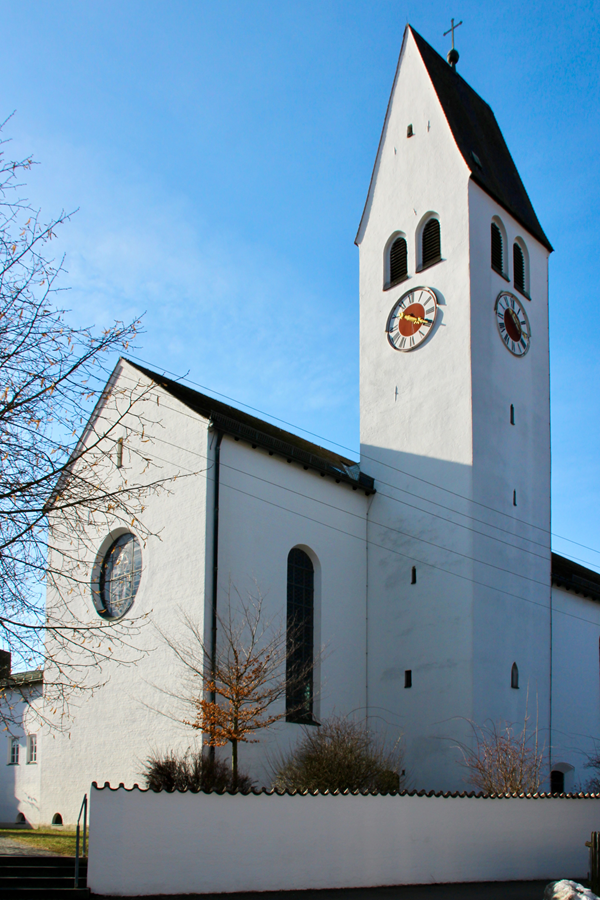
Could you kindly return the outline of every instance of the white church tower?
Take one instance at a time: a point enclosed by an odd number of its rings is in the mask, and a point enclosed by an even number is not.
[[[537,718],[541,743],[551,745],[550,686],[550,448],[547,260],[552,249],[538,221],[492,111],[456,71],[456,52],[446,62],[412,29],[407,26],[367,199],[356,242],[360,250],[360,313],[361,468],[375,478],[376,491],[369,509],[367,554],[368,710],[370,721],[404,733],[413,785],[430,789],[466,788],[466,776],[457,765],[459,743],[472,744],[472,724],[523,723],[527,708],[532,729]]]

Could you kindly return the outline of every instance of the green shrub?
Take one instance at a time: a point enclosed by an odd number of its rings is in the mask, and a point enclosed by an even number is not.
[[[361,723],[346,718],[336,717],[328,720],[318,727],[305,727],[298,743],[289,753],[281,755],[272,766],[273,772],[273,787],[278,789],[319,791],[348,790],[365,790],[384,793],[400,790],[404,784],[404,771],[402,767],[402,754],[397,744],[391,751]]]

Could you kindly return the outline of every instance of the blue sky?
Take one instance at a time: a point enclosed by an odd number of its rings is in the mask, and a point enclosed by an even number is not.
[[[600,551],[600,383],[598,269],[600,27],[597,4],[545,2],[461,3],[346,0],[231,0],[188,2],[37,1],[32,4],[2,4],[3,50],[0,59],[3,116],[17,110],[8,128],[14,155],[32,152],[41,163],[30,177],[28,195],[49,217],[64,208],[80,210],[61,233],[56,252],[66,252],[68,304],[77,323],[101,325],[147,313],[137,355],[155,367],[166,369],[345,447],[355,456],[358,448],[358,252],[353,243],[368,185],[405,24],[408,20],[439,52],[447,53],[450,15],[465,22],[456,33],[460,72],[493,108],[543,226],[555,249],[550,266],[554,548],[600,569],[600,554],[560,539],[558,534]]]

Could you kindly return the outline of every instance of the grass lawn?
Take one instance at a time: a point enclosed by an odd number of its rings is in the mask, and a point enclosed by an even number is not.
[[[43,828],[34,830],[12,829],[0,829],[0,837],[6,837],[30,849],[33,855],[37,849],[43,849],[52,851],[61,855],[70,856],[75,856],[76,835],[74,831]],[[82,836],[80,836],[80,854],[82,851]]]

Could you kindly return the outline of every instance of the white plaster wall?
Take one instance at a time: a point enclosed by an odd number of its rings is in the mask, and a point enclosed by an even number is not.
[[[122,476],[134,481],[179,474],[178,479],[147,499],[143,521],[152,534],[143,548],[143,572],[135,602],[127,618],[140,617],[141,629],[130,652],[116,644],[113,657],[88,676],[106,684],[71,701],[63,732],[50,728],[45,736],[46,755],[43,770],[42,821],[47,822],[59,811],[65,824],[74,822],[84,793],[92,780],[142,784],[143,764],[151,753],[201,746],[201,735],[181,722],[194,717],[184,700],[190,696],[189,676],[160,636],[186,641],[189,634],[181,620],[182,611],[193,618],[209,640],[211,616],[215,433],[208,431],[208,423],[156,386],[144,401],[144,415],[148,422],[140,448],[152,464],[145,473],[129,452],[137,438],[131,429],[125,440],[124,470],[114,472],[115,484]],[[265,597],[264,620],[285,626],[287,559],[290,548],[300,545],[312,554],[317,572],[316,658],[316,716],[352,713],[365,716],[365,494],[355,490],[226,436],[221,444],[218,609],[224,613],[230,598],[260,591]],[[261,784],[270,782],[266,757],[297,739],[301,727],[283,723],[240,750],[240,763]],[[79,596],[70,597],[70,608],[78,621],[97,621],[88,584],[95,555],[82,547],[82,578],[86,586]],[[101,547],[106,538],[104,531],[91,541],[92,549]],[[126,365],[120,380],[140,377]],[[86,663],[84,652],[74,662]],[[117,663],[123,656],[129,665]],[[79,670],[86,679],[85,665]]]
[[[453,788],[464,786],[454,744],[470,739],[466,720],[472,716],[472,536],[461,513],[469,513],[472,488],[471,331],[469,268],[468,169],[455,143],[411,33],[406,34],[366,211],[358,238],[360,252],[361,354],[360,370],[361,412],[361,468],[376,479],[377,492],[369,509],[369,708],[374,720],[405,733],[408,773],[416,787]],[[406,291],[421,284],[435,288],[439,302],[436,324],[426,342],[413,352],[401,353],[390,347],[384,329],[393,304]],[[384,249],[393,231],[406,233],[409,251],[409,279],[388,291],[383,288]],[[440,215],[442,261],[422,272],[416,272],[418,227],[429,210]],[[412,670],[413,688],[404,690],[404,671]],[[411,585],[412,565],[417,569],[417,585]],[[413,125],[414,136],[407,139],[407,124]]]
[[[588,866],[588,852],[584,845],[597,825],[600,799],[497,799],[400,796],[229,796],[116,791],[92,789],[88,883],[93,893],[109,895],[137,895],[316,889],[453,882],[585,878]]]
[[[113,469],[114,486],[126,479],[143,482],[178,475],[164,490],[147,496],[143,519],[151,535],[142,547],[143,570],[137,595],[126,620],[140,624],[139,634],[131,636],[131,649],[112,640],[110,629],[101,647],[108,657],[97,670],[88,671],[89,658],[83,649],[73,660],[79,667],[76,671],[83,684],[98,683],[100,688],[71,697],[67,718],[54,720],[57,727],[44,734],[41,821],[47,823],[59,811],[65,824],[75,822],[81,801],[92,780],[120,782],[130,785],[141,780],[143,765],[149,754],[196,744],[195,734],[161,712],[179,715],[176,700],[158,690],[175,688],[180,682],[177,665],[156,629],[175,635],[182,632],[180,608],[202,621],[204,610],[208,440],[207,422],[155,386],[141,405],[147,424],[142,438],[133,419],[127,425],[123,469]],[[69,596],[69,607],[76,620],[91,624],[101,621],[95,610],[89,585],[95,554],[81,547],[83,590]],[[118,383],[129,387],[142,376],[124,362]],[[111,530],[109,526],[90,540],[91,550],[99,550]],[[136,446],[151,462],[148,468],[130,451]],[[46,702],[46,715],[51,715],[52,703]],[[57,602],[50,591],[47,603]]]
[[[41,704],[41,686],[37,685],[16,690],[7,689],[1,701],[11,726],[3,731],[0,743],[0,822],[6,824],[15,823],[20,812],[31,826],[38,826],[40,819],[40,784],[42,749],[38,711]],[[37,735],[37,763],[27,763],[27,737],[30,733]],[[19,762],[16,766],[10,763],[12,737],[19,739]]]
[[[523,725],[527,705],[532,725],[537,716],[540,737],[547,746],[549,739],[550,669],[550,420],[548,315],[548,252],[474,182],[469,183],[470,243],[471,247],[473,444],[473,556],[477,561],[472,572],[478,584],[473,613],[474,645],[473,688],[473,718],[476,723],[506,721]],[[521,358],[513,357],[499,337],[493,308],[499,292],[509,290],[525,307],[531,326],[530,350]],[[513,244],[518,237],[526,242],[530,265],[530,301],[514,288]],[[493,216],[500,219],[506,236],[504,252],[509,282],[491,269],[490,229]],[[519,690],[511,689],[511,668],[514,661],[519,669]],[[515,408],[515,426],[510,423],[510,404]],[[517,507],[513,505],[513,490],[517,490]]]
[[[565,790],[581,789],[596,772],[586,767],[588,758],[597,754],[600,736],[600,603],[553,585],[552,592],[552,670],[553,674],[552,701],[551,766],[558,765],[563,771],[568,766],[565,777]]]
[[[219,573],[218,608],[222,613],[230,599],[236,605],[236,590],[244,595],[260,593],[264,598],[264,619],[285,630],[287,595],[287,558],[292,547],[300,546],[311,555],[315,569],[315,657],[318,661],[315,673],[315,717],[319,720],[333,714],[344,715],[354,712],[361,719],[365,713],[366,546],[365,539],[367,499],[364,493],[276,456],[225,435],[221,445],[220,474]],[[262,784],[271,784],[267,760],[301,736],[301,726],[283,722],[258,735],[259,743],[240,746],[240,765]]]

